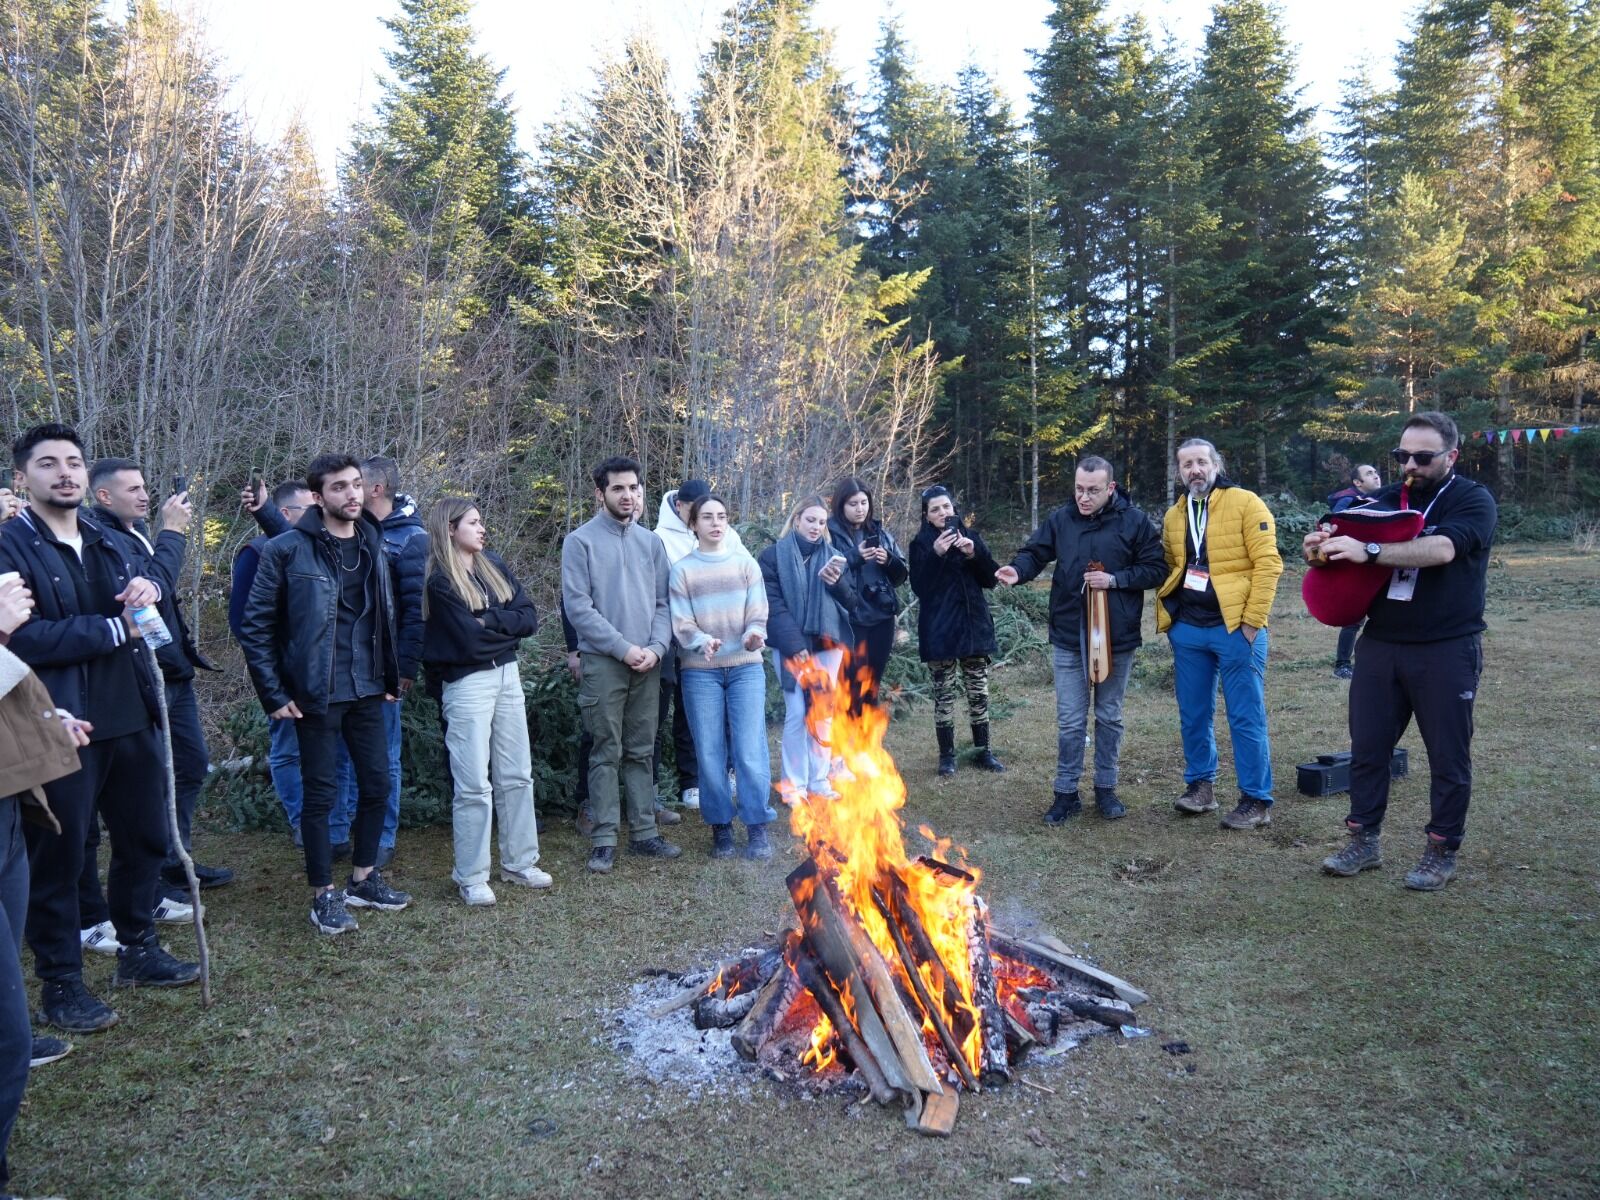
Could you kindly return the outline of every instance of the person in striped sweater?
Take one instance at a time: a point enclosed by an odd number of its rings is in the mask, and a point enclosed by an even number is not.
[[[735,853],[732,829],[734,806],[726,769],[731,754],[736,778],[738,813],[747,831],[746,858],[771,859],[773,852],[765,826],[777,816],[768,801],[771,785],[771,765],[765,726],[766,677],[761,652],[765,645],[768,604],[764,581],[755,560],[728,547],[729,520],[725,501],[713,493],[693,501],[687,524],[697,537],[697,547],[674,565],[669,578],[669,603],[683,697],[699,767],[701,816],[713,831],[712,858],[728,858]]]

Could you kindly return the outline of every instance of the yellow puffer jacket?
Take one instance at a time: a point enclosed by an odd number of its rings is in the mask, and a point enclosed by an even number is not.
[[[1209,498],[1206,534],[1208,567],[1227,631],[1234,632],[1243,622],[1259,628],[1266,627],[1283,565],[1276,543],[1275,522],[1269,509],[1256,493],[1225,483],[1214,488]],[[1165,601],[1181,587],[1187,558],[1187,496],[1168,509],[1163,518],[1162,537],[1169,575],[1157,594],[1156,616],[1158,632],[1165,632],[1172,623],[1176,600],[1170,609]]]

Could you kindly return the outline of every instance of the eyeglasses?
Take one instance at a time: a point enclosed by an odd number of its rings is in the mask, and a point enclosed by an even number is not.
[[[1450,452],[1446,451],[1419,451],[1413,452],[1398,448],[1391,451],[1391,457],[1399,465],[1404,466],[1410,460],[1414,460],[1417,465],[1425,468],[1429,466],[1435,458]]]

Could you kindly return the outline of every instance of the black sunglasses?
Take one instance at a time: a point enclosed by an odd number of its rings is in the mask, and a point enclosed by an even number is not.
[[[1398,448],[1391,450],[1391,457],[1399,465],[1404,466],[1408,460],[1414,460],[1417,465],[1425,468],[1431,465],[1434,459],[1448,453],[1448,451],[1424,451],[1412,452]]]

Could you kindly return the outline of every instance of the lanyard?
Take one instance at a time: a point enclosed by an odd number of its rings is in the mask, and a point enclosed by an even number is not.
[[[1428,515],[1434,505],[1454,481],[1456,477],[1453,473],[1446,482],[1436,493],[1423,512],[1423,521],[1425,526]]]
[[[1190,530],[1193,539],[1196,561],[1200,558],[1209,518],[1208,499],[1204,497],[1198,501],[1191,497],[1187,500]]]

